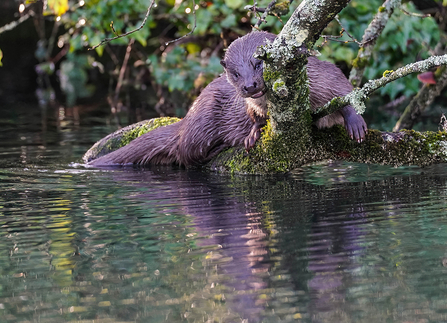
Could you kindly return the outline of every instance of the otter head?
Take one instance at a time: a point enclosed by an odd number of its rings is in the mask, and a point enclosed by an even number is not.
[[[237,39],[229,46],[225,54],[224,59],[219,63],[224,67],[229,83],[235,87],[239,95],[245,98],[251,98],[256,99],[262,97],[265,93],[266,90],[263,77],[263,61],[255,58],[253,56],[258,46],[265,44],[266,42],[274,39],[275,35],[263,32],[251,32],[245,36]]]

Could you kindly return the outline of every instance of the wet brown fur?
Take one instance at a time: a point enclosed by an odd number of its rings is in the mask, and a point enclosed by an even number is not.
[[[137,164],[177,164],[186,166],[204,164],[224,149],[235,146],[245,145],[247,150],[253,146],[260,135],[260,128],[266,123],[267,109],[264,92],[265,88],[262,76],[262,62],[253,58],[253,54],[258,46],[274,39],[275,35],[263,32],[253,32],[231,43],[222,62],[225,72],[206,87],[195,101],[185,118],[176,123],[155,129],[137,138],[124,147],[90,162],[90,165],[99,166]],[[350,93],[352,86],[339,69],[332,64],[310,57],[308,63],[308,75],[310,86],[310,102],[313,109],[322,105],[334,97]],[[344,124],[348,132],[358,140],[364,137],[366,126],[361,116],[357,115],[351,106],[349,106],[317,121],[317,127],[329,127],[335,124]]]

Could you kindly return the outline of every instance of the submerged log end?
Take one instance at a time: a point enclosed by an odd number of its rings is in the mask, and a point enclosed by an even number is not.
[[[159,127],[174,123],[180,120],[179,118],[169,117],[162,117],[142,121],[118,130],[110,134],[97,142],[84,154],[83,159],[84,163],[87,163],[92,160],[96,159],[120,148],[126,145],[134,139],[146,133]]]

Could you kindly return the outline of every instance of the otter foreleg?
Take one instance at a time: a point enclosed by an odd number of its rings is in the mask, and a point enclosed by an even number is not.
[[[347,132],[351,139],[355,139],[358,142],[362,142],[365,138],[367,131],[367,126],[364,120],[361,115],[357,114],[355,110],[351,106],[347,106],[340,110],[340,111],[344,119],[344,125]]]
[[[262,129],[265,125],[265,121],[255,121],[251,129],[250,133],[244,140],[244,142],[245,148],[247,152],[255,146],[256,141],[260,138]]]

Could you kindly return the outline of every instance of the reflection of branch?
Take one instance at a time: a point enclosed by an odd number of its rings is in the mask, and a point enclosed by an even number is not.
[[[342,97],[335,98],[316,111],[319,117],[328,114],[332,113],[349,104],[353,106],[358,113],[363,113],[366,108],[364,102],[371,94],[373,92],[391,82],[415,72],[424,72],[436,66],[447,65],[447,54],[439,56],[433,56],[425,60],[403,66],[395,71],[387,71],[383,73],[383,77],[375,80],[371,80],[364,85],[361,89],[357,88],[350,93]]]
[[[135,29],[125,33],[112,38],[106,38],[98,44],[90,48],[89,49],[89,50],[93,50],[100,46],[113,40],[127,36],[133,33],[142,29],[146,23],[149,16],[151,10],[155,3],[155,0],[151,0],[151,2],[148,8],[147,12],[143,21],[139,27]],[[112,30],[114,31],[113,25],[113,21],[112,24]]]
[[[196,15],[196,11],[195,6],[196,8],[195,0],[193,0],[193,8],[194,24],[192,29],[186,34],[176,39],[169,41],[165,43],[165,46],[167,46],[172,43],[175,42],[176,42],[192,34],[194,31],[196,27],[196,23],[197,19]]]
[[[20,24],[27,20],[29,18],[35,15],[33,11],[29,11],[28,13],[22,16],[16,21],[10,22],[12,23],[7,24],[2,27],[0,27],[0,34],[4,33],[3,32],[11,30],[18,26]]]

